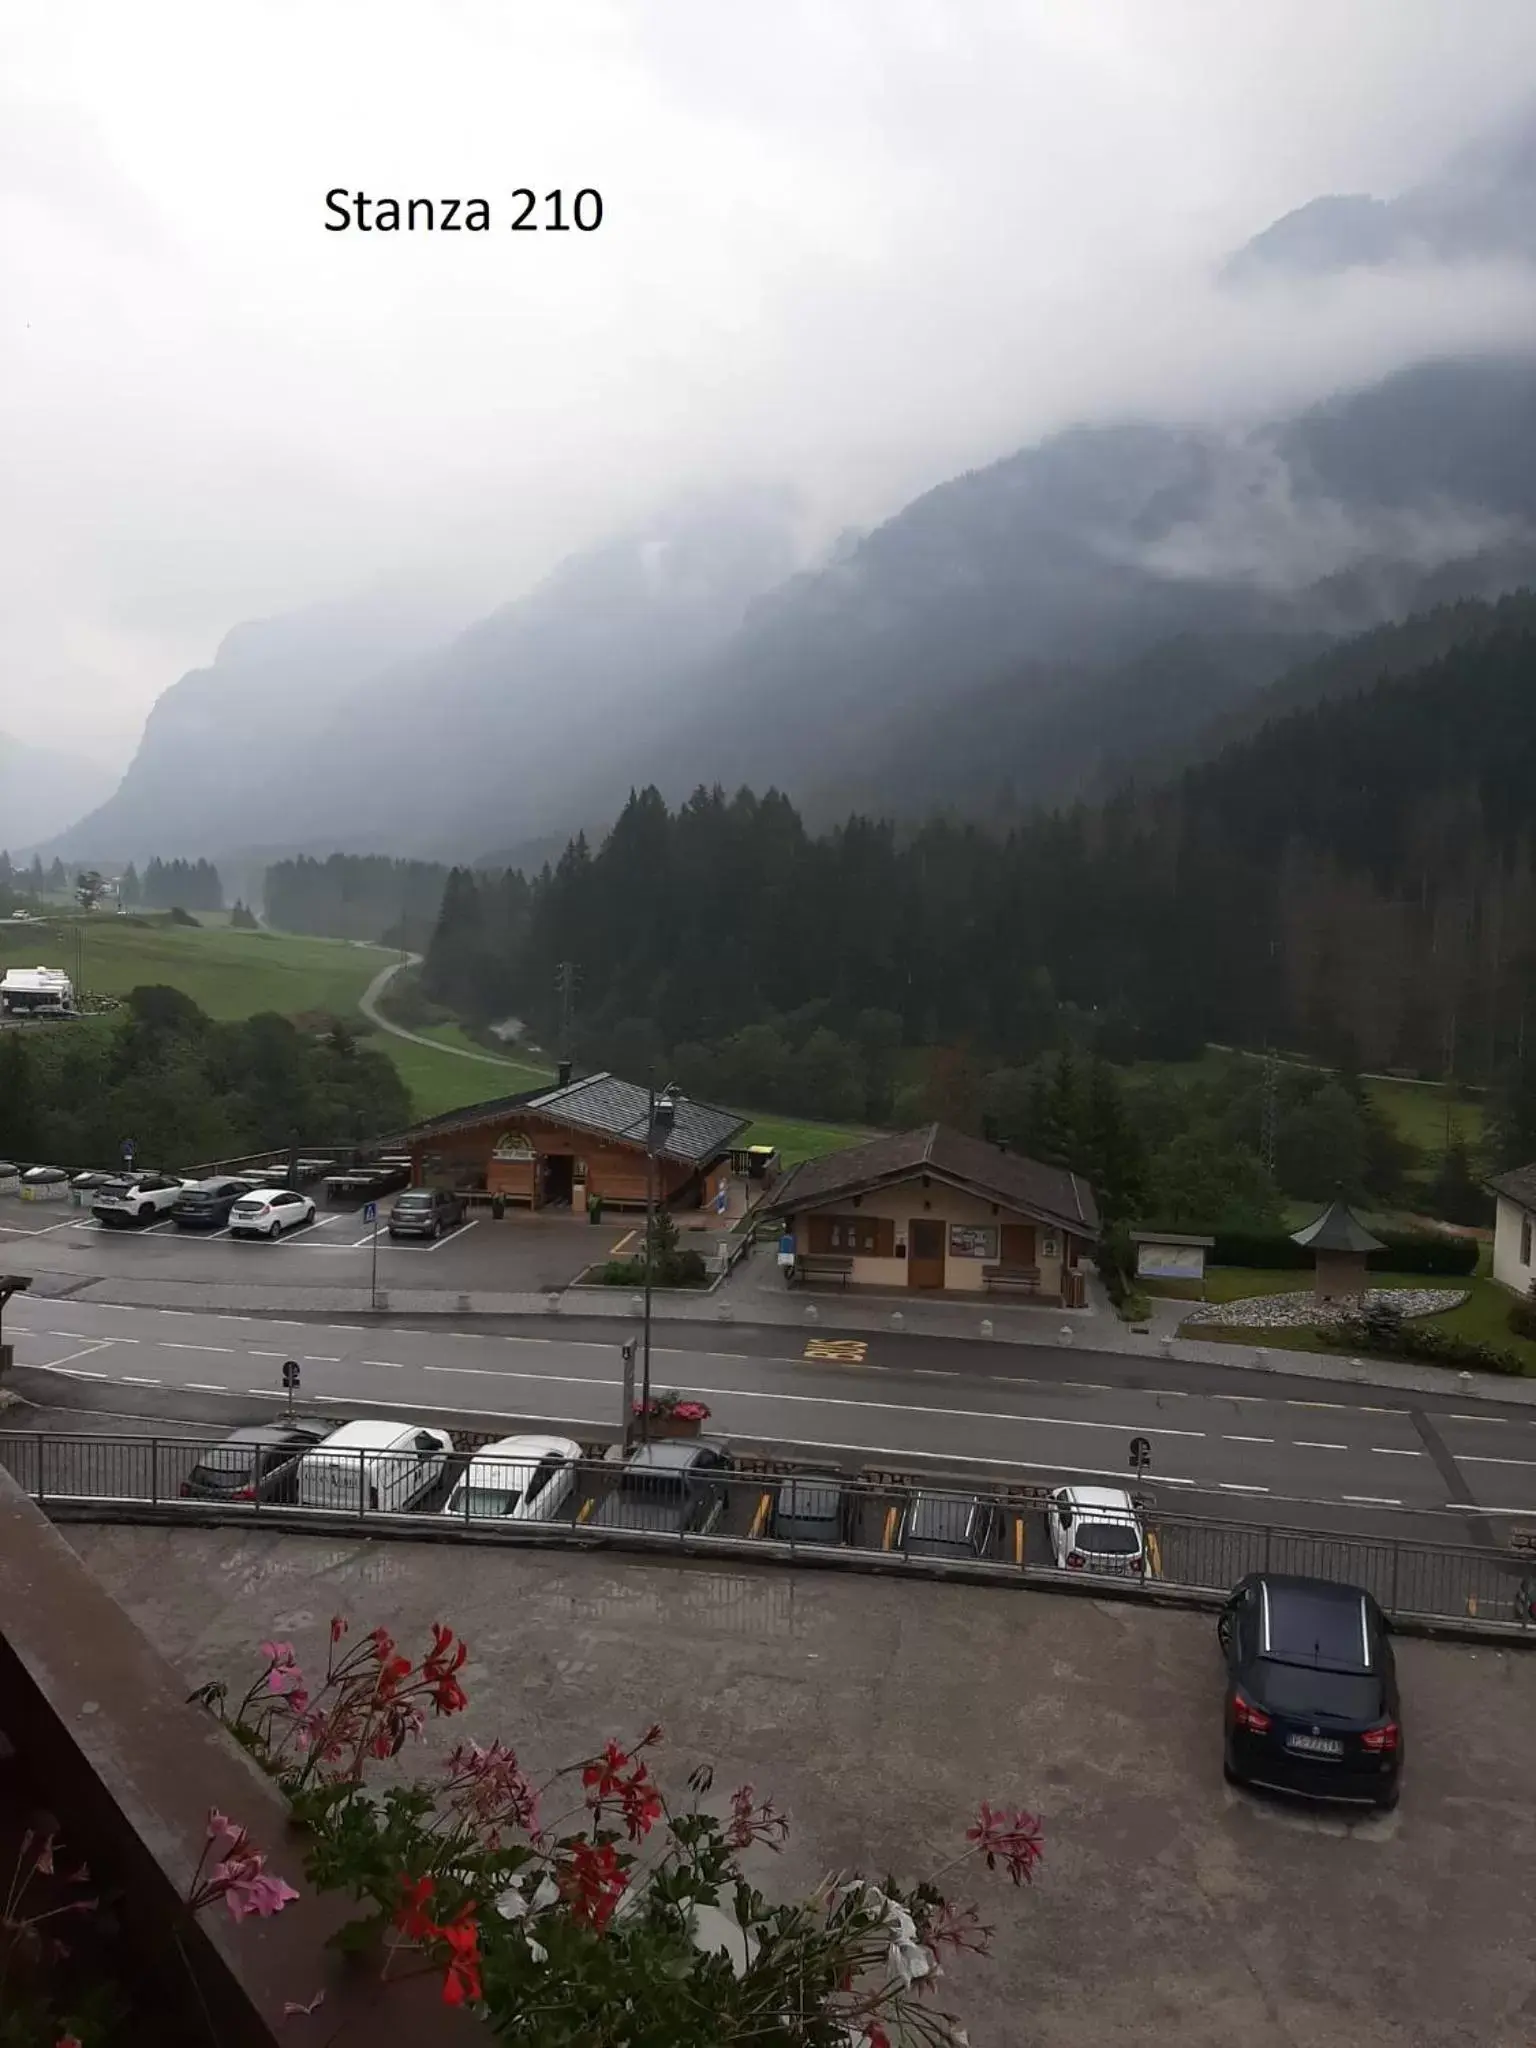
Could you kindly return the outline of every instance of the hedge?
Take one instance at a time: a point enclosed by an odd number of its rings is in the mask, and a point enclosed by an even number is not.
[[[1375,1306],[1358,1315],[1344,1315],[1326,1329],[1325,1335],[1342,1348],[1434,1363],[1459,1370],[1490,1372],[1519,1377],[1526,1369],[1519,1355],[1482,1341],[1466,1338],[1445,1330],[1411,1323],[1389,1307]]]
[[[1432,1233],[1403,1233],[1384,1236],[1382,1250],[1367,1255],[1367,1267],[1378,1271],[1464,1277],[1476,1272],[1480,1248],[1476,1239],[1443,1237]],[[1315,1254],[1283,1234],[1227,1232],[1217,1234],[1210,1256],[1210,1264],[1251,1268],[1312,1270]]]

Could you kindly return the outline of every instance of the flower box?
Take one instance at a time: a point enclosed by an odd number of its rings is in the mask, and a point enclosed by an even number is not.
[[[643,1421],[646,1435],[653,1439],[697,1437],[710,1414],[708,1406],[700,1401],[683,1398],[675,1392],[669,1391],[652,1396],[648,1404],[640,1400],[633,1402],[632,1412],[637,1421]]]

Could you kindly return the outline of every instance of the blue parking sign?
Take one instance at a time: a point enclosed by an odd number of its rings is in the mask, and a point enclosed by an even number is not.
[[[364,1205],[363,1214],[363,1220],[370,1223],[376,1221],[378,1211],[376,1202],[370,1201]]]

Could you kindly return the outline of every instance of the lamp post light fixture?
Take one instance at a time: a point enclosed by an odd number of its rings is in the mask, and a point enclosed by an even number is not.
[[[650,1084],[646,1136],[646,1222],[644,1248],[644,1282],[640,1438],[642,1443],[649,1441],[651,1385],[652,1307],[655,1219],[655,1171],[658,1140],[669,1136],[675,1124],[678,1092],[671,1083],[658,1095],[653,1080]]]

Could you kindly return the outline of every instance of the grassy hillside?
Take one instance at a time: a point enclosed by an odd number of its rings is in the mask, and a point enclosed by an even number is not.
[[[372,978],[393,955],[378,948],[263,931],[235,931],[223,923],[195,928],[102,917],[55,921],[33,928],[0,927],[0,967],[44,964],[65,969],[87,993],[121,995],[138,985],[165,984],[182,990],[212,1017],[233,1020],[272,1010],[288,1017],[324,1009],[348,1016]]]

